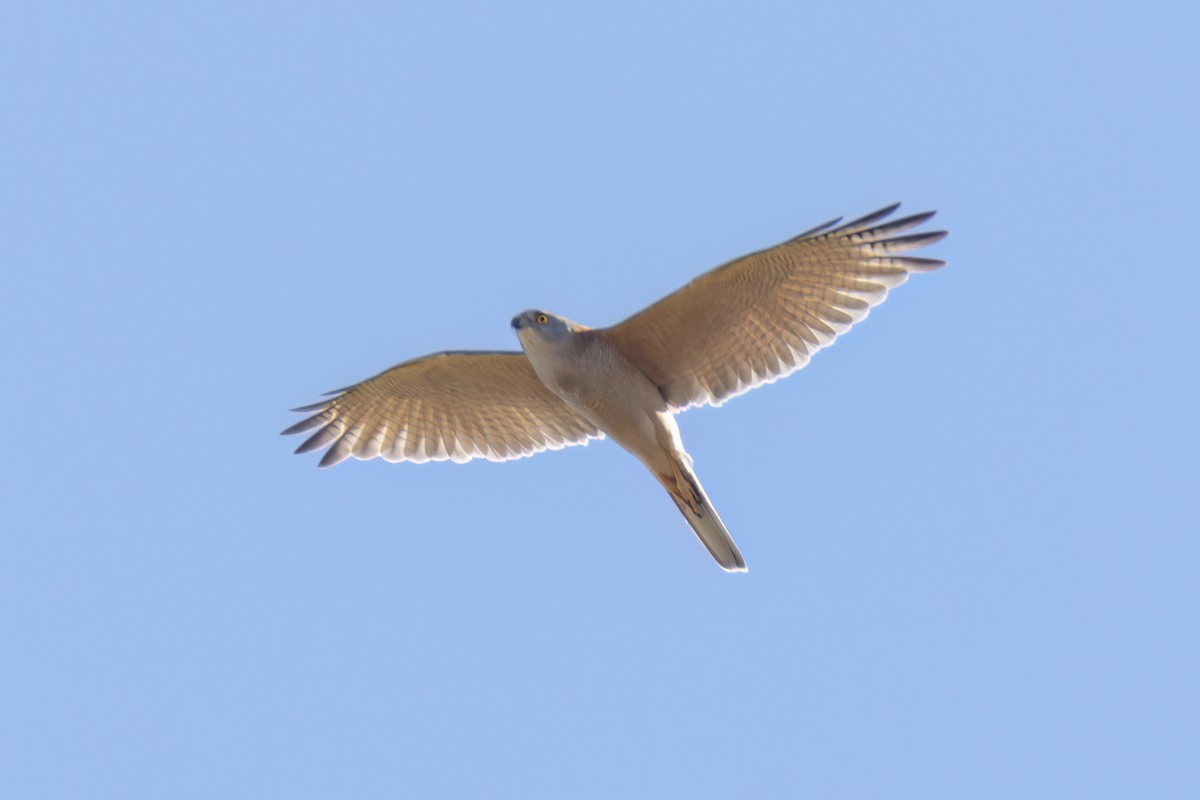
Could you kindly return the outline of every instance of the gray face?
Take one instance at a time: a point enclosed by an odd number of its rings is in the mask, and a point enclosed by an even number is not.
[[[569,337],[571,332],[569,321],[559,316],[543,311],[534,309],[525,311],[513,318],[511,324],[523,340],[527,335],[550,341],[560,341]]]

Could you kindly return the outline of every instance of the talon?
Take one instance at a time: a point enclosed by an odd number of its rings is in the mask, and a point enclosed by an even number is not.
[[[680,469],[678,465],[673,462],[672,467],[673,474],[672,478],[673,488],[673,493],[698,516],[704,516],[704,505],[701,493],[690,477]]]

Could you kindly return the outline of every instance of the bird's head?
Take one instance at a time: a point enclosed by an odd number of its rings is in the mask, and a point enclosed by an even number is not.
[[[563,317],[544,311],[534,309],[525,311],[513,318],[511,323],[522,342],[531,341],[551,343],[565,342],[575,333],[585,328]]]

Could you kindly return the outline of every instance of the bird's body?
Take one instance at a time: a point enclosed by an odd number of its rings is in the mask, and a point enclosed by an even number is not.
[[[512,319],[524,351],[541,382],[602,432],[641,461],[662,484],[720,566],[730,571],[745,571],[745,561],[692,471],[692,460],[684,449],[679,428],[659,388],[606,337],[603,331],[581,326],[548,312],[531,310]]]
[[[567,326],[560,337],[544,336],[536,323],[517,324],[524,317],[534,318],[540,314],[560,324],[566,321],[543,312],[527,312],[513,321],[524,351],[541,382],[609,437],[651,467],[656,463],[658,442],[666,429],[664,419],[677,431],[667,405],[657,388],[642,371],[632,364],[595,329],[570,330]]]
[[[500,461],[607,436],[641,461],[661,484],[718,563],[728,571],[745,571],[745,562],[694,473],[673,414],[697,404],[716,404],[803,367],[813,354],[861,319],[910,273],[932,270],[943,262],[896,255],[940,239],[944,232],[896,235],[931,218],[932,212],[878,225],[896,205],[836,228],[837,219],[780,245],[727,263],[616,326],[594,330],[541,310],[526,311],[511,320],[524,352],[446,352],[404,363],[336,394],[331,400],[296,410],[316,413],[283,433],[319,429],[296,450],[301,453],[329,445],[320,466],[329,466],[351,456],[362,459],[380,456],[390,461],[465,460],[477,457]]]

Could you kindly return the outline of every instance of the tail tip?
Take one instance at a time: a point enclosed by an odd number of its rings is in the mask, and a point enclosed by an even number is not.
[[[744,573],[748,572],[748,568],[745,562],[740,555],[735,549],[734,554],[734,558],[730,563],[718,562],[720,567],[726,572],[731,573]]]

